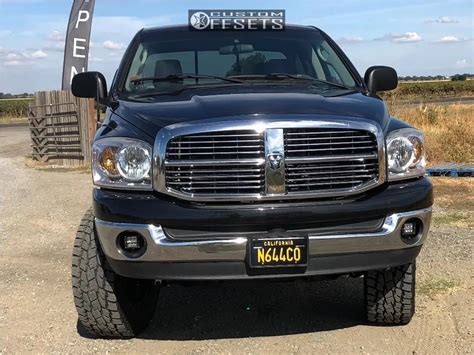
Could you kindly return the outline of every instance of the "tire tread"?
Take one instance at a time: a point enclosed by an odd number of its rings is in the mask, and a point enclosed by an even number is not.
[[[118,304],[114,289],[115,274],[110,268],[95,236],[94,217],[91,210],[88,210],[81,221],[77,232],[73,250],[72,265],[72,283],[74,302],[79,316],[79,320],[87,331],[100,337],[121,338],[133,337],[135,333],[122,310]]]
[[[407,264],[382,270],[376,270],[368,271],[364,278],[365,302],[368,322],[387,325],[398,324],[405,324],[409,323],[415,311],[415,280],[416,262]]]

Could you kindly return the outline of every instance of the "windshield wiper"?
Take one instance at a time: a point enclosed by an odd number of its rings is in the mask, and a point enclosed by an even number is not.
[[[267,80],[277,80],[292,79],[305,81],[316,82],[336,87],[347,90],[352,90],[354,89],[343,85],[315,78],[311,76],[303,74],[278,73],[277,73],[269,73],[271,74],[253,75],[239,75],[228,77],[233,79],[262,80],[260,79]]]
[[[217,76],[210,75],[192,74],[169,74],[171,75],[164,76],[150,77],[138,78],[130,80],[131,83],[136,83],[145,81],[164,82],[178,82],[184,79],[217,79],[223,81],[235,83],[243,83],[243,81],[238,79],[229,78]]]
[[[319,79],[313,78],[313,82],[316,82],[324,84],[331,86],[337,87],[346,90],[355,90],[355,88],[346,86],[344,85],[332,82]]]
[[[184,90],[188,88],[183,86],[180,89],[171,91],[153,91],[137,95],[130,95],[134,98],[137,99],[151,97],[155,96],[168,95],[176,95],[184,91]]]

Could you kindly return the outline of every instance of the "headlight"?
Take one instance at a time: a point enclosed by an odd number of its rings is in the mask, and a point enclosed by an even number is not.
[[[139,140],[128,138],[107,138],[96,141],[93,145],[93,181],[96,186],[124,189],[135,189],[148,190],[152,189],[151,178],[152,154],[152,149],[149,144]]]
[[[388,180],[391,181],[405,179],[424,175],[426,166],[424,150],[424,138],[421,132],[412,128],[406,128],[390,132],[386,139],[388,170]]]

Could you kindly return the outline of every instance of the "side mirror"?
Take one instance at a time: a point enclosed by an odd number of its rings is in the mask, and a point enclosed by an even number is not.
[[[369,92],[388,91],[396,88],[398,84],[398,79],[397,72],[393,68],[385,66],[373,66],[368,68],[364,76],[364,80],[368,88]]]
[[[106,80],[103,74],[96,72],[92,71],[92,72],[79,73],[74,76],[72,82],[71,89],[74,96],[84,98],[94,98],[98,101],[107,98],[107,87]]]

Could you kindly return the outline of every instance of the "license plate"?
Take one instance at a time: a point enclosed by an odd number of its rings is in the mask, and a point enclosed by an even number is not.
[[[306,266],[308,261],[308,237],[290,237],[288,238],[270,238],[252,239],[250,240],[249,261],[250,267],[258,268],[273,267],[283,267]]]

